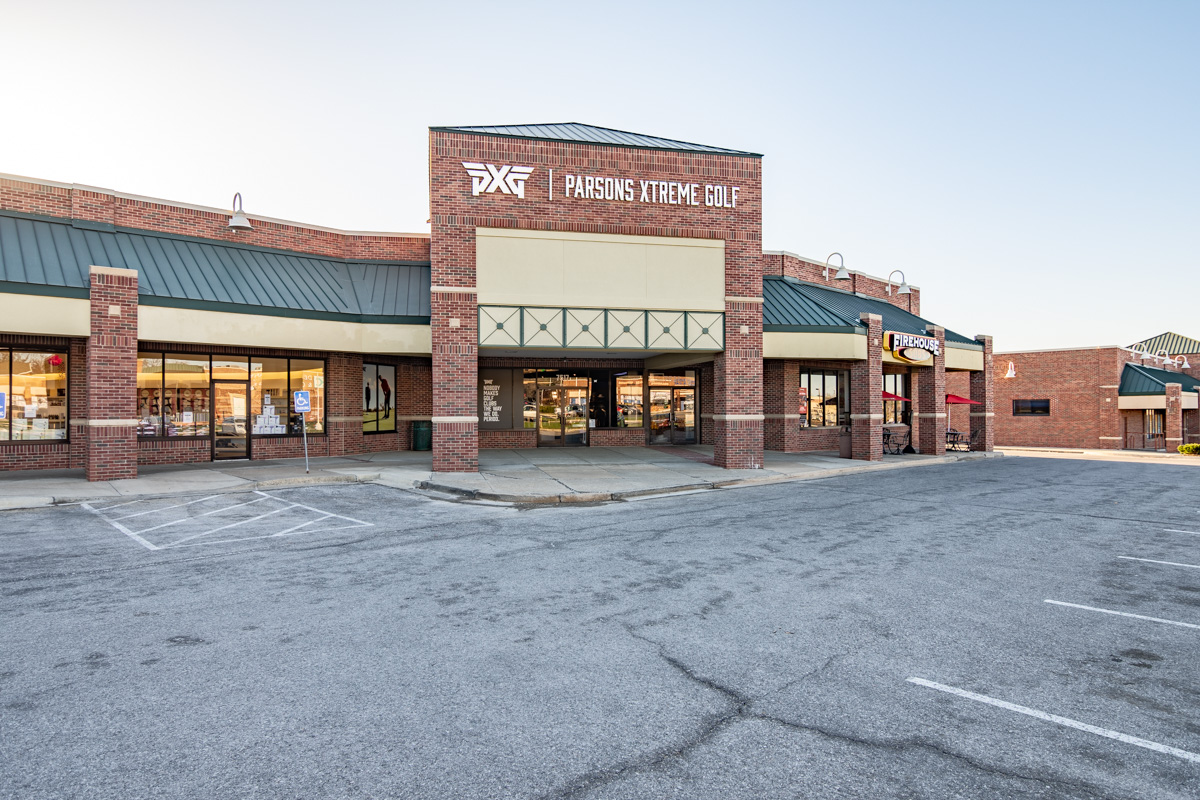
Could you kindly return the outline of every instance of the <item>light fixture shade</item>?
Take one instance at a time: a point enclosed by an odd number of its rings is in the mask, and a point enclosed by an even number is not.
[[[898,294],[903,295],[911,294],[911,290],[907,283],[902,283],[897,292]]]
[[[228,228],[237,231],[249,231],[253,229],[249,220],[242,210],[237,210],[232,215],[228,223]]]
[[[1004,377],[1007,378],[1013,378],[1017,377],[1016,369],[1014,362],[1010,361],[1008,363],[1007,371]]]
[[[847,269],[843,266],[838,270],[834,276],[835,280],[851,280],[851,275]]]
[[[1181,369],[1190,369],[1191,366],[1186,356],[1182,356],[1183,360],[1181,367]]]
[[[228,223],[228,228],[237,231],[248,231],[252,230],[252,225],[242,209],[242,200],[240,192],[234,194],[233,203],[233,209],[231,217]]]

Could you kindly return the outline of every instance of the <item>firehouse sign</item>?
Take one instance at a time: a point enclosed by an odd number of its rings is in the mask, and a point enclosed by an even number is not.
[[[896,332],[886,332],[885,337],[887,348],[897,360],[908,363],[920,363],[928,361],[940,354],[939,342],[937,338]]]

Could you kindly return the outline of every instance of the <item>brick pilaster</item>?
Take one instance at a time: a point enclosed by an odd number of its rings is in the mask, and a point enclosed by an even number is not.
[[[799,363],[793,360],[772,360],[764,361],[763,368],[764,415],[764,450],[796,452],[801,449],[799,434],[802,426],[799,395]]]
[[[1166,411],[1165,416],[1165,448],[1168,453],[1178,452],[1178,447],[1184,443],[1183,432],[1182,385],[1178,383],[1166,383],[1165,388]]]
[[[138,273],[134,270],[92,266],[90,270],[90,335],[86,349],[87,383],[87,414],[86,477],[91,481],[133,478],[137,476],[136,406],[138,322]]]
[[[945,330],[939,326],[926,326],[926,335],[936,338],[939,344],[939,351],[932,366],[913,370],[921,376],[917,382],[915,417],[919,418],[918,433],[918,448],[920,453],[926,455],[945,455],[946,448],[947,415],[945,401]]]
[[[350,455],[365,452],[362,416],[362,356],[358,354],[342,353],[331,353],[327,365],[327,401],[326,416],[328,443],[328,455],[333,456]]]
[[[883,389],[882,360],[882,319],[880,315],[863,312],[859,318],[868,326],[867,357],[865,361],[855,363],[850,370],[852,455],[854,459],[876,461],[882,460]]]
[[[979,335],[974,338],[983,346],[983,370],[970,373],[970,398],[982,405],[970,406],[970,432],[975,448],[981,451],[990,452],[994,450],[995,405],[993,361],[993,341],[991,336]]]
[[[478,424],[477,397],[478,375],[478,326],[477,297],[474,290],[438,291],[431,293],[432,369],[433,470],[448,472],[473,472],[478,470]]]
[[[725,351],[716,357],[714,363],[714,463],[718,466],[731,469],[758,469],[763,465],[763,410],[762,303],[726,300],[726,318]],[[734,261],[727,250],[726,263],[727,289],[736,272],[730,263]],[[757,275],[758,292],[761,296],[761,262],[747,262],[758,270]],[[737,286],[743,288],[747,280],[739,280]]]

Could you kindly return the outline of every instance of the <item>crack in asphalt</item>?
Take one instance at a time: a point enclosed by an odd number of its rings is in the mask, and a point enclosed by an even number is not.
[[[689,754],[710,741],[722,731],[741,721],[757,721],[862,747],[898,752],[915,749],[928,751],[962,763],[974,770],[1002,778],[1076,790],[1099,800],[1119,800],[1116,796],[1105,794],[1089,784],[1028,774],[983,763],[938,744],[918,738],[907,740],[875,740],[812,725],[799,723],[754,709],[755,699],[740,691],[703,675],[666,651],[662,644],[638,633],[632,625],[623,624],[629,636],[652,646],[663,661],[689,681],[719,695],[726,706],[723,712],[709,716],[683,741],[658,748],[608,767],[589,771],[571,779],[566,786],[540,796],[539,800],[576,800],[596,790],[620,781],[631,775],[653,771],[670,761],[685,760]],[[848,654],[833,654],[821,665],[774,690],[772,695],[827,671],[836,660]]]

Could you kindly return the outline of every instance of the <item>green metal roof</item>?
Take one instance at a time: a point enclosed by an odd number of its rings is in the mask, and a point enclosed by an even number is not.
[[[1131,348],[1143,349],[1155,355],[1161,350],[1166,350],[1169,355],[1192,354],[1200,353],[1200,341],[1171,332],[1167,332],[1146,340],[1130,345]]]
[[[804,282],[789,277],[775,276],[763,276],[764,331],[775,332],[803,331],[814,332],[837,330],[866,330],[858,315],[865,312],[881,315],[883,330],[923,335],[927,326],[935,324],[879,299]],[[971,349],[983,347],[977,342],[948,329],[945,332],[947,345]]]
[[[1165,383],[1180,383],[1183,391],[1192,392],[1200,391],[1200,381],[1185,374],[1126,362],[1123,370],[1118,392],[1120,396],[1153,395],[1165,395]]]
[[[0,292],[87,297],[90,265],[137,269],[140,303],[151,305],[336,320],[429,324],[431,271],[428,263],[348,261],[218,241],[0,211]]]
[[[431,130],[438,131],[573,143],[592,144],[634,148],[740,156],[762,158],[761,154],[704,145],[571,122],[561,123],[485,126],[432,127]]]

